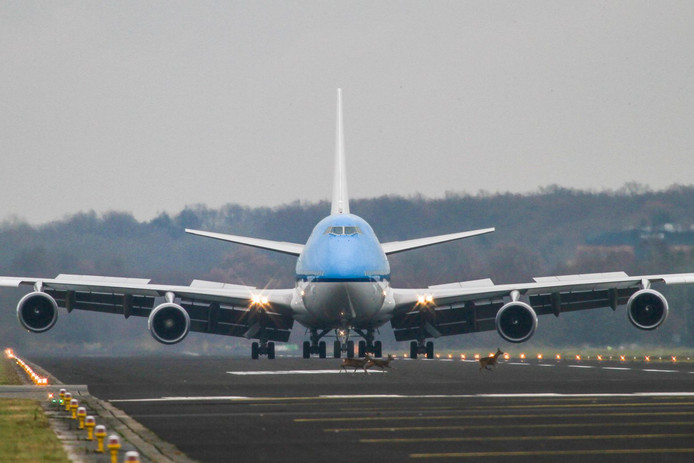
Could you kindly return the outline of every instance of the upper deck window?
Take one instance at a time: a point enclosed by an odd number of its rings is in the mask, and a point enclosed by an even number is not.
[[[359,227],[353,226],[334,226],[328,228],[325,233],[335,235],[353,235],[362,233]]]

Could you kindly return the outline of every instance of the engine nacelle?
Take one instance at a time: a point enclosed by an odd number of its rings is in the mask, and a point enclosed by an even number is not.
[[[506,303],[498,312],[495,321],[496,328],[500,336],[507,341],[515,343],[523,342],[529,339],[534,333],[537,327],[538,321],[535,311],[528,304],[518,301]]]
[[[47,294],[42,292],[33,292],[22,297],[17,306],[17,316],[21,325],[28,330],[34,332],[45,332],[54,326],[57,320],[58,312],[58,307],[54,298]]]
[[[148,319],[148,327],[153,337],[158,341],[164,344],[174,344],[179,342],[185,338],[189,331],[191,323],[190,318],[186,310],[179,305],[171,302],[167,302],[156,307],[151,313]]]
[[[630,322],[639,329],[646,330],[653,330],[662,324],[668,316],[668,305],[667,301],[663,295],[655,290],[648,289],[644,289],[633,294],[627,303],[627,312]]]

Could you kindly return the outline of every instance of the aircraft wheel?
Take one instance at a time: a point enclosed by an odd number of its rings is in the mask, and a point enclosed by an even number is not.
[[[326,357],[326,343],[323,341],[322,340],[319,344],[319,356],[320,358],[325,359]]]
[[[418,344],[416,341],[412,341],[410,344],[410,358],[415,359],[417,358],[418,354]]]
[[[257,342],[253,342],[251,348],[251,355],[252,359],[258,359],[259,357],[259,346]]]
[[[274,359],[275,357],[275,346],[274,342],[269,342],[267,345],[267,355],[268,359]]]
[[[434,357],[434,346],[433,342],[430,341],[426,343],[426,357],[429,359],[433,359]]]
[[[334,340],[334,353],[333,351],[334,358],[340,358],[341,356],[341,345],[340,341],[336,340],[335,342]]]
[[[366,349],[366,342],[362,340],[363,341],[359,341],[358,346],[358,356],[359,358],[363,358],[365,357]]]
[[[374,354],[376,358],[381,358],[382,356],[382,342],[380,341],[376,341],[374,344]]]
[[[311,355],[310,349],[311,351],[311,345],[309,341],[304,341],[303,344],[303,358],[306,359],[310,358],[310,353]]]

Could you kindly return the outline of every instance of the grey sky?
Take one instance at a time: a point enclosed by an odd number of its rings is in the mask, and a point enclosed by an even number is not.
[[[331,193],[336,87],[343,87],[349,186],[351,197],[371,197],[386,194],[441,196],[447,191],[475,193],[479,190],[526,192],[554,183],[574,188],[615,189],[632,180],[657,188],[694,182],[694,2],[586,2],[438,2],[259,2],[199,1],[39,2],[0,0],[0,219],[16,215],[38,224],[86,209],[132,211],[138,219],[148,219],[163,211],[178,212],[187,204],[205,203],[213,207],[232,202],[254,206],[329,199]]]

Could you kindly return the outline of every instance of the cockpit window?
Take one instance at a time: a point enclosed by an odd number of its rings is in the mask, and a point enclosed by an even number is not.
[[[335,235],[353,235],[362,233],[359,227],[353,226],[334,226],[328,228],[325,233]]]

